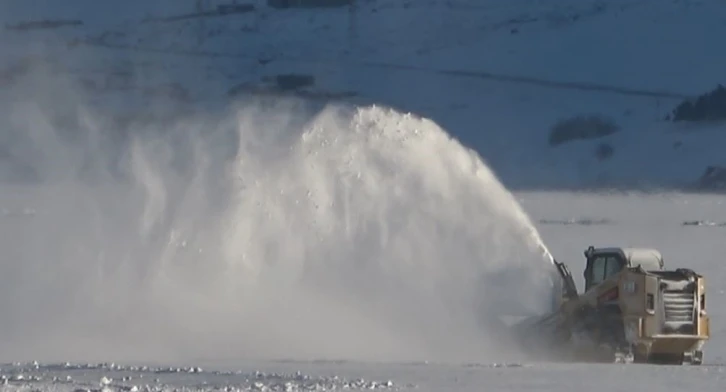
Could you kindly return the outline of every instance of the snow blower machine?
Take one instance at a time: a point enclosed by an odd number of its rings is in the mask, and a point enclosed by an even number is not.
[[[618,248],[597,248],[590,246],[585,251],[584,292],[579,293],[569,270],[565,264],[553,260],[556,270],[556,297],[553,312],[542,316],[528,318],[514,326],[517,342],[530,353],[566,361],[625,362],[659,364],[701,364],[703,360],[702,346],[709,338],[709,318],[706,312],[705,278],[692,270],[683,268],[671,270],[665,269],[662,254],[654,249]]]

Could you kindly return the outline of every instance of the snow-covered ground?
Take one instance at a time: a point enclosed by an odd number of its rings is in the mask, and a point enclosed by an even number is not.
[[[606,389],[723,390],[726,358],[722,301],[726,292],[720,259],[725,252],[726,200],[722,196],[675,193],[578,193],[557,189],[645,182],[665,187],[693,182],[708,165],[724,165],[725,125],[675,125],[663,119],[684,98],[698,95],[724,82],[723,36],[726,32],[726,7],[718,1],[465,0],[359,1],[357,9],[268,9],[256,0],[257,12],[170,21],[161,19],[195,12],[195,1],[13,1],[0,4],[2,55],[0,62],[0,173],[5,181],[0,189],[0,351],[2,390],[74,391],[79,389],[150,390],[408,390],[431,391]],[[569,266],[581,288],[582,251],[589,245],[647,246],[662,249],[668,265],[690,267],[706,275],[713,335],[701,367],[537,363],[499,345],[488,321],[506,310],[539,311],[549,302],[540,241]],[[249,103],[249,92],[280,73],[312,74],[316,81],[307,93],[347,103],[323,110],[321,102]],[[612,117],[622,130],[602,138],[549,147],[549,127],[559,119],[589,112]],[[22,22],[61,21],[64,26],[37,30]],[[602,161],[594,153],[601,143],[611,144],[615,154]],[[129,365],[81,365],[90,361],[124,363]]]
[[[214,370],[195,367],[140,367],[106,364],[72,364],[7,366],[8,384],[1,388],[8,391],[76,391],[80,390],[139,391],[328,391],[346,390],[439,392],[444,391],[556,391],[583,388],[624,392],[640,386],[661,391],[678,391],[696,384],[701,391],[721,391],[725,376],[723,368],[715,366],[697,367],[627,367],[622,365],[492,364],[478,364],[450,365],[430,363],[378,364],[350,362],[334,362],[298,363],[281,361],[238,365],[232,370]],[[25,380],[15,380],[20,374]]]

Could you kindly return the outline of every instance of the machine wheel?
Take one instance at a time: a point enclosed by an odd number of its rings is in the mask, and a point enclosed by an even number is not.
[[[692,365],[701,365],[703,362],[703,353],[701,350],[697,350],[690,353],[685,354],[685,359],[684,357],[685,362],[687,362]]]

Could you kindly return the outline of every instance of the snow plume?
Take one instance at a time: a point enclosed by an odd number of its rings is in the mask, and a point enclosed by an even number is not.
[[[478,155],[459,144],[430,120],[380,107],[327,106],[313,110],[292,101],[239,103],[221,113],[205,112],[163,122],[117,122],[57,78],[49,78],[30,87],[19,85],[5,92],[0,108],[3,141],[0,204],[5,213],[0,223],[3,256],[0,266],[0,354],[2,360],[97,360],[192,361],[196,359],[253,358],[392,360],[497,360],[503,353],[492,333],[499,315],[541,312],[549,307],[551,264],[528,217]]]

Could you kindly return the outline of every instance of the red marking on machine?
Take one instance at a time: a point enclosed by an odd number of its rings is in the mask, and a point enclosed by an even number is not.
[[[598,297],[598,302],[603,303],[601,302],[606,302],[616,300],[619,296],[619,290],[617,286],[614,287],[606,291]]]

